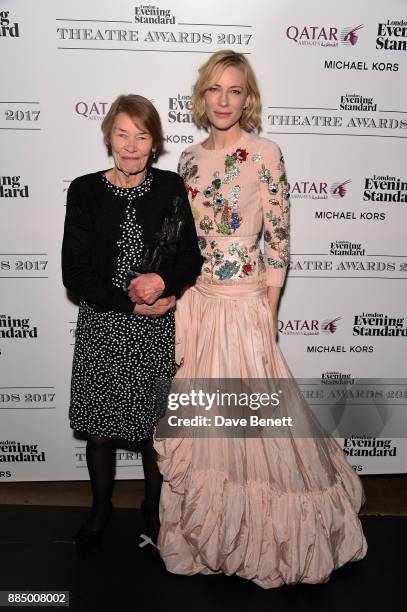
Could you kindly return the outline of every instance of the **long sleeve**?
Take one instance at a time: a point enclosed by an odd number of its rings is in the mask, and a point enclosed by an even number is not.
[[[175,262],[173,268],[158,273],[164,279],[165,286],[163,297],[174,295],[178,298],[185,286],[193,284],[197,276],[200,274],[203,262],[198,243],[195,225],[184,184],[180,176],[178,177],[177,194],[181,197],[182,205],[182,211],[185,221],[183,229],[177,247]]]
[[[128,314],[132,313],[134,305],[125,293],[108,281],[100,277],[95,270],[92,264],[93,255],[92,250],[90,220],[81,197],[81,190],[76,181],[72,181],[68,191],[63,243],[62,248],[62,273],[64,285],[80,297],[95,305]]]
[[[283,287],[289,261],[289,194],[283,159],[280,149],[276,144],[269,141],[262,151],[261,167],[258,172],[260,183],[260,192],[263,214],[264,240],[264,249],[267,286]]]

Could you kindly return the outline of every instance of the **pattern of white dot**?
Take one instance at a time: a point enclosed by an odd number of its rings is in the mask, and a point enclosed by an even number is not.
[[[104,312],[97,311],[83,299],[79,307],[71,387],[71,402],[69,414],[71,427],[78,431],[109,438],[120,438],[133,442],[150,437],[160,417],[160,407],[157,396],[158,380],[172,378],[175,373],[175,327],[173,310],[157,318],[125,314],[109,310]],[[113,284],[121,288],[125,283],[128,269],[138,265],[143,247],[142,228],[136,223],[136,209],[132,202],[135,197],[142,197],[151,187],[152,177],[148,176],[143,184],[135,188],[112,191],[117,197],[127,197],[127,203],[121,236],[118,242],[118,253]],[[102,180],[108,189],[115,187],[102,176]]]

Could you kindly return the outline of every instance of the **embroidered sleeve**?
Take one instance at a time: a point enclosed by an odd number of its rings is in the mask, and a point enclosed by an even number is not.
[[[198,166],[195,162],[195,158],[193,154],[190,150],[186,149],[181,155],[178,164],[177,173],[183,178],[188,197],[190,203],[193,216],[196,222],[200,218],[200,214],[197,208],[194,204],[194,200],[200,192],[195,186],[197,183],[199,178],[198,171]]]
[[[283,158],[278,146],[270,142],[263,152],[259,165],[258,173],[260,184],[260,190],[263,212],[264,250],[267,282],[267,286],[283,287],[289,261],[289,193]]]
[[[177,167],[177,172],[184,180],[185,183],[185,178],[184,174],[185,170],[185,163],[186,153],[187,152],[183,151],[179,159]]]
[[[198,179],[198,167],[195,161],[194,155],[187,149],[181,155],[178,164],[177,172],[180,174],[184,181],[186,188],[190,187],[192,190],[192,185],[196,183]]]

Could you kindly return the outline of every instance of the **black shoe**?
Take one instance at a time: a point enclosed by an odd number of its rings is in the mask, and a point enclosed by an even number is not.
[[[154,512],[149,504],[144,500],[141,505],[141,511],[144,523],[144,527],[147,535],[151,538],[156,545],[160,528],[160,524],[158,512]]]
[[[94,531],[90,529],[84,525],[82,525],[77,534],[75,539],[76,549],[76,553],[77,557],[81,559],[86,557],[92,552],[100,547],[102,542],[103,534],[103,530]]]
[[[104,531],[112,512],[112,505],[105,519],[102,527],[96,530],[91,528],[87,525],[88,521],[83,524],[76,535],[75,541],[77,557],[81,559],[86,557],[91,553],[101,547]]]

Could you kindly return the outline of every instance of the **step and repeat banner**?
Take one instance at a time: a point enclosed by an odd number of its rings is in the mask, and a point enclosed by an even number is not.
[[[279,343],[295,376],[320,380],[328,395],[331,382],[341,381],[348,397],[352,397],[352,384],[369,378],[377,383],[355,399],[401,410],[407,405],[407,386],[391,382],[406,375],[407,190],[406,155],[407,122],[407,9],[403,0],[356,0],[340,3],[323,0],[229,0],[198,3],[179,0],[155,0],[150,4],[127,0],[35,0],[0,0],[1,97],[0,102],[1,161],[0,165],[0,481],[86,479],[85,441],[74,438],[68,422],[70,375],[78,306],[69,299],[61,281],[60,256],[67,188],[74,177],[111,166],[102,141],[101,122],[113,100],[121,93],[137,93],[152,99],[161,116],[165,133],[165,151],[157,165],[175,171],[180,153],[187,145],[205,139],[205,132],[197,130],[191,120],[191,88],[200,65],[219,49],[231,48],[247,55],[258,77],[263,101],[262,135],[277,142],[285,155],[292,205],[290,270],[279,313]],[[387,435],[340,438],[350,463],[359,474],[391,473],[407,471],[406,417]],[[117,450],[118,478],[143,477],[139,457],[129,450]]]

